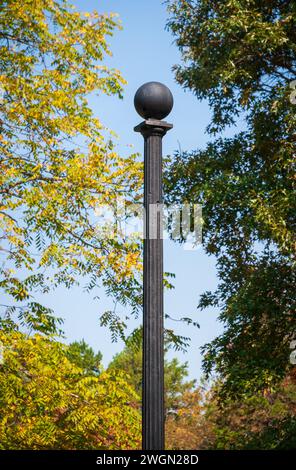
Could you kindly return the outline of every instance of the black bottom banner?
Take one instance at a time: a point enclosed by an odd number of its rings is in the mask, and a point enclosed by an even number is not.
[[[150,466],[183,465],[189,467],[218,469],[222,465],[231,468],[240,467],[253,469],[251,468],[255,465],[264,469],[271,465],[274,468],[286,468],[291,465],[296,456],[295,450],[281,451],[183,451],[95,451],[60,451],[56,450],[46,451],[17,451],[5,450],[0,452],[0,461],[1,469],[11,468],[12,464],[16,468],[22,468],[24,465],[33,468],[53,467],[66,468],[79,468],[83,469],[113,466],[120,468],[127,468],[138,466]]]

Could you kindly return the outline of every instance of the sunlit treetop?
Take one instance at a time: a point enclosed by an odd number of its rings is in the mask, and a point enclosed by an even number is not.
[[[221,309],[219,318],[225,326],[224,333],[204,347],[204,369],[207,374],[214,371],[223,377],[223,392],[231,392],[236,396],[273,386],[277,380],[285,377],[291,367],[289,360],[291,342],[295,336],[296,327],[294,310],[295,260],[295,141],[296,118],[295,83],[296,69],[296,15],[295,2],[280,0],[168,0],[169,13],[168,26],[174,36],[181,53],[181,63],[175,65],[176,80],[199,100],[206,99],[211,111],[211,119],[208,126],[209,142],[204,149],[195,148],[190,152],[175,152],[165,176],[167,202],[175,204],[184,201],[203,204],[203,247],[208,254],[216,257],[219,283],[215,292],[204,292],[199,301],[199,308],[215,307]]]
[[[0,286],[6,294],[4,308],[8,319],[17,311],[22,322],[34,328],[53,331],[55,327],[49,310],[41,306],[32,296],[34,291],[45,292],[50,288],[62,283],[70,288],[82,275],[88,275],[87,288],[96,288],[99,280],[116,299],[137,306],[138,283],[134,275],[140,267],[138,242],[120,237],[116,240],[111,237],[98,235],[94,210],[98,204],[114,206],[117,195],[121,195],[131,202],[135,201],[142,183],[139,163],[134,155],[123,158],[116,152],[112,135],[93,112],[88,103],[88,96],[93,93],[122,96],[124,81],[119,71],[105,66],[104,61],[111,53],[107,40],[120,25],[115,14],[81,13],[65,1],[40,0],[35,2],[26,0],[18,1],[0,2],[0,78],[1,82],[0,107],[0,228],[1,232],[0,253],[2,258]],[[10,296],[18,303],[10,304]]]

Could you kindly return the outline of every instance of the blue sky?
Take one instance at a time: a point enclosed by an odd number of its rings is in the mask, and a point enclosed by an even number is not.
[[[131,151],[129,145],[133,145],[133,151],[142,152],[143,141],[141,136],[133,132],[133,127],[141,121],[133,106],[133,97],[138,87],[148,81],[159,81],[165,83],[172,91],[174,98],[174,108],[167,120],[174,124],[174,129],[169,132],[164,140],[164,153],[168,154],[179,148],[186,150],[204,146],[208,139],[205,129],[210,119],[210,112],[206,102],[199,103],[190,92],[186,92],[175,82],[172,66],[180,61],[180,55],[169,32],[165,30],[167,15],[166,9],[160,0],[110,0],[106,1],[84,0],[71,0],[80,11],[118,12],[124,30],[116,32],[110,40],[113,57],[107,60],[107,64],[120,70],[128,82],[122,101],[115,97],[91,96],[90,103],[95,113],[103,123],[118,134],[118,151],[124,154]],[[165,294],[165,311],[173,317],[190,316],[201,325],[199,329],[170,322],[169,327],[175,326],[177,333],[192,337],[191,346],[186,354],[170,352],[170,356],[178,356],[181,361],[189,361],[190,378],[199,378],[201,374],[201,355],[198,347],[214,338],[223,328],[217,321],[217,311],[211,309],[201,312],[196,309],[199,295],[206,290],[214,289],[217,284],[215,260],[207,256],[201,248],[195,251],[186,251],[180,246],[165,239],[164,244],[164,255],[165,271],[176,273],[175,289]],[[65,319],[64,330],[68,341],[78,340],[83,338],[96,350],[101,350],[106,366],[114,354],[124,348],[122,343],[112,343],[108,330],[99,326],[99,314],[113,306],[111,299],[106,298],[103,292],[99,292],[100,300],[95,300],[80,287],[68,291],[61,288],[48,296],[47,303],[54,308],[58,315]],[[137,324],[132,322],[130,329]]]

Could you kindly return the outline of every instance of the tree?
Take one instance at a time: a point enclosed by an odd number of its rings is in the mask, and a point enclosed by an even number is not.
[[[199,387],[184,390],[179,398],[178,405],[174,413],[172,413],[167,416],[165,425],[166,427],[166,448],[173,450],[187,450],[194,449],[209,448],[208,446],[202,447],[204,444],[209,433],[209,426],[204,416],[205,408],[203,401],[203,390]],[[211,444],[212,440],[208,443]]]
[[[168,2],[170,17],[168,25],[182,54],[183,64],[175,66],[176,79],[186,89],[190,89],[199,100],[207,99],[212,111],[212,119],[207,129],[210,141],[205,149],[188,152],[176,152],[166,170],[166,193],[169,204],[184,201],[203,204],[203,244],[207,254],[216,256],[219,285],[215,292],[206,292],[200,297],[199,308],[220,307],[220,320],[225,326],[224,332],[212,342],[204,346],[204,369],[208,376],[215,369],[224,381],[219,393],[236,396],[272,386],[289,372],[290,343],[295,336],[296,325],[294,312],[295,260],[295,198],[293,190],[295,142],[295,92],[293,88],[296,68],[295,53],[295,5],[288,1],[249,1],[175,0]],[[234,131],[234,137],[224,137],[228,126]],[[243,129],[235,133],[235,125],[240,127],[243,119]]]
[[[238,399],[227,398],[222,401],[220,397],[220,388],[224,385],[219,379],[209,387],[202,386],[186,391],[182,395],[177,412],[173,415],[168,416],[166,423],[166,448],[177,450],[181,449],[220,450],[244,450],[295,449],[296,409],[296,368],[280,383],[274,386],[272,393],[269,388]]]
[[[221,400],[223,382],[218,380],[210,385],[203,384],[196,386],[195,381],[187,382],[186,378],[188,373],[187,364],[180,364],[174,359],[165,363],[165,370],[166,448],[174,450],[195,449],[207,450],[212,449],[226,450],[233,449],[291,449],[295,447],[295,422],[296,404],[295,369],[280,383],[274,386],[273,392],[269,387],[251,395],[246,394],[238,399],[228,397]],[[133,389],[137,391],[139,401],[137,405],[140,410],[140,401],[142,383],[141,378],[142,359],[141,350],[131,347],[126,347],[123,351],[115,356],[109,365],[108,370],[125,374],[125,379]]]
[[[246,449],[250,450],[259,449],[267,449],[286,450],[295,448],[296,412],[296,394],[295,367],[293,372],[275,387],[273,392],[267,389],[256,393],[241,400],[232,400],[228,398],[222,404],[217,401],[217,389],[222,385],[217,383],[210,392],[204,407],[204,418],[207,425],[208,433],[205,433],[206,437],[201,444],[202,448],[209,447],[213,449]]]
[[[0,206],[1,254],[3,259],[0,284],[3,294],[2,310],[7,327],[15,320],[15,314],[23,326],[43,332],[56,333],[59,327],[51,310],[40,304],[36,296],[62,284],[68,288],[86,275],[86,290],[94,289],[101,283],[109,294],[136,310],[140,300],[140,291],[137,273],[140,268],[140,246],[137,240],[127,239],[119,232],[117,237],[108,234],[109,224],[94,215],[95,209],[101,205],[116,209],[116,196],[123,195],[127,202],[136,202],[141,184],[141,166],[134,155],[124,158],[117,154],[112,136],[88,106],[88,95],[94,92],[121,97],[124,80],[118,70],[110,69],[103,64],[105,57],[111,54],[107,40],[119,26],[115,16],[95,12],[82,14],[64,0],[16,1],[0,1],[0,77],[1,81],[0,106]]]
[[[102,354],[100,351],[96,353],[94,351],[84,340],[80,341],[76,341],[71,343],[67,349],[67,356],[71,362],[75,364],[84,371],[85,374],[89,376],[93,375],[98,376],[102,370],[102,363],[101,365],[102,358]]]
[[[197,387],[195,380],[187,380],[188,374],[188,363],[180,364],[176,357],[171,360],[165,359],[164,370],[165,396],[165,423],[166,449],[194,449],[199,448],[199,444],[205,441],[206,427],[203,415],[203,393],[201,387]],[[133,343],[128,343],[122,352],[115,355],[108,367],[108,371],[123,373],[127,382],[136,392],[139,398],[138,404],[138,408],[141,409],[142,383],[142,351],[140,347],[135,347]],[[214,441],[211,433],[212,440],[210,442]]]
[[[182,403],[182,396],[185,392],[194,388],[195,382],[194,380],[186,381],[188,374],[188,363],[180,364],[176,357],[171,360],[165,359],[164,370],[165,392],[165,411],[166,415],[175,414]],[[123,351],[115,355],[109,365],[107,370],[124,372],[128,384],[129,382],[140,398],[142,394],[142,349],[134,346],[128,342]]]
[[[69,347],[46,336],[38,334],[31,336],[15,331],[6,334],[0,331],[0,339],[2,346],[2,354],[0,368],[0,446],[1,450],[12,449],[31,449],[35,450],[50,449],[131,449],[139,448],[140,436],[140,414],[136,406],[138,399],[137,395],[124,378],[124,374],[102,371],[100,375],[87,375],[85,370],[69,359]]]

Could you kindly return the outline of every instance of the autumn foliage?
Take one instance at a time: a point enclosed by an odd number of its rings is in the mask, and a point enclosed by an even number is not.
[[[28,336],[17,331],[9,333],[0,332],[0,339],[2,346],[2,354],[0,368],[0,449],[131,449],[139,447],[140,437],[140,414],[136,405],[138,398],[136,393],[124,378],[124,373],[103,371],[98,375],[85,374],[84,370],[69,359],[67,346],[50,338],[40,335]]]

